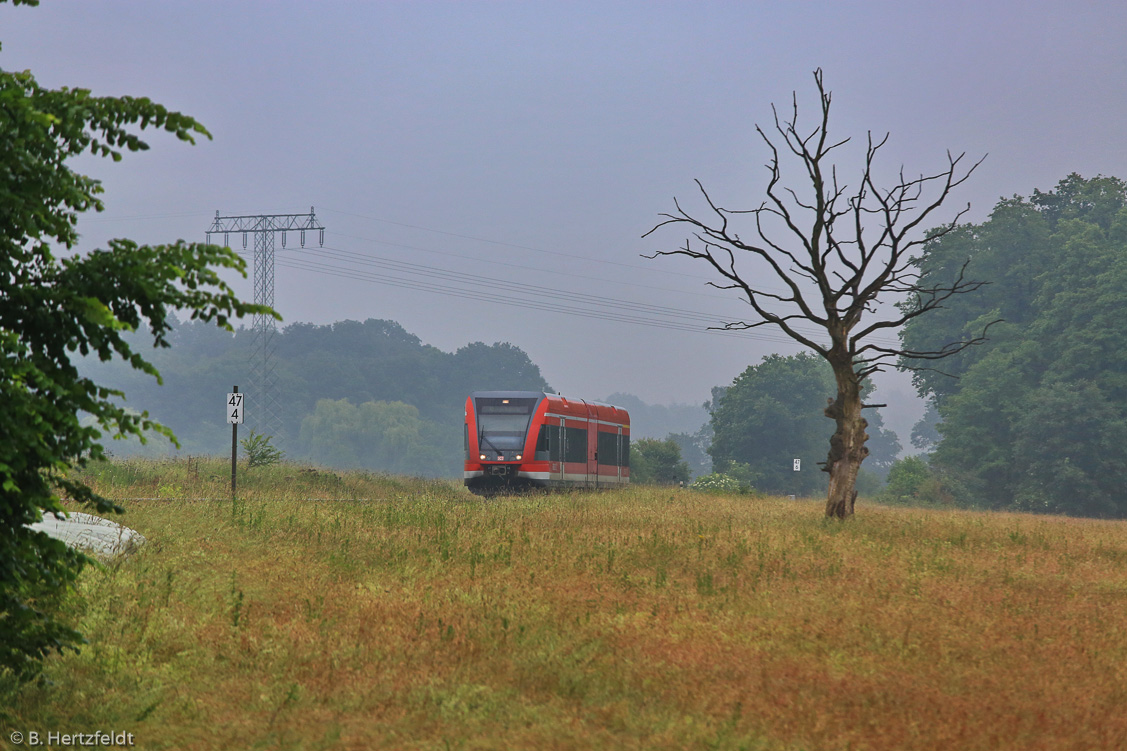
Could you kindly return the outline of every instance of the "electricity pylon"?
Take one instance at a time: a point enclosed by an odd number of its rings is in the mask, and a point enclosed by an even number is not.
[[[228,234],[241,232],[243,236],[243,248],[247,249],[247,234],[254,234],[254,303],[274,307],[274,269],[275,235],[281,232],[281,245],[286,248],[286,231],[300,232],[300,246],[305,247],[306,231],[319,230],[319,244],[323,245],[325,228],[319,224],[312,207],[308,214],[289,214],[221,216],[217,210],[214,222],[206,232],[208,243],[214,233],[224,233],[224,245],[230,247]],[[277,385],[275,354],[277,328],[275,319],[270,315],[256,314],[252,318],[251,387],[243,390],[247,395],[246,420],[258,434],[272,437],[276,446],[284,442],[281,401]]]

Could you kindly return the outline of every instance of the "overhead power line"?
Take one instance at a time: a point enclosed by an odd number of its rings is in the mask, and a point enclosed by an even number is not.
[[[459,258],[479,263],[502,265],[507,269],[520,269],[560,276],[651,290],[731,301],[733,297],[720,294],[642,284],[635,281],[627,281],[606,276],[595,276],[557,269],[552,269],[504,261],[498,261],[467,254],[418,246],[337,232],[330,232],[331,237],[349,239],[374,244],[454,258]],[[686,278],[682,274],[661,270],[659,271],[676,274],[679,278]],[[635,269],[656,270],[638,266],[630,266]],[[581,256],[571,256],[579,260],[591,260]],[[689,277],[704,280],[705,277]]]
[[[409,279],[359,270],[354,267],[329,265],[322,263],[316,264],[298,259],[278,259],[278,265],[286,268],[396,287],[440,294],[447,297],[454,297],[501,305],[558,313],[580,317],[632,324],[664,329],[784,342],[791,341],[784,337],[748,332],[731,332],[707,329],[704,325],[693,325],[670,320],[636,316],[593,308],[585,308],[495,293],[477,292],[467,288]]]
[[[532,246],[439,229],[329,208],[325,210],[330,212],[374,222],[423,231],[444,236],[481,242],[493,245],[577,260],[586,263],[605,264],[640,271],[670,274],[682,279],[697,279],[707,283],[718,282],[717,278],[702,276],[646,265],[631,264],[560,251],[548,250]],[[566,271],[544,269],[532,266],[496,261],[445,251],[333,232],[332,235],[368,242],[447,256],[464,258],[478,262],[495,263],[510,268],[522,268],[539,272],[600,281],[626,286],[727,300],[739,299],[731,296],[680,289],[673,289],[641,284],[633,281],[624,281],[605,276],[593,277]],[[869,340],[882,346],[899,346],[899,341],[894,337],[873,336]],[[781,287],[758,284],[758,288],[765,291],[789,294],[791,290]],[[794,327],[802,333],[815,337],[824,332],[817,328],[803,330],[803,327]],[[793,341],[783,333],[784,341]]]
[[[479,275],[350,251],[332,246],[326,246],[322,249],[315,249],[306,255],[319,256],[346,264],[336,270],[377,267],[389,271],[458,283],[458,289],[464,289],[464,284],[470,282],[477,288],[495,289],[508,296],[518,294],[542,304],[545,298],[561,301],[582,303],[589,306],[581,309],[589,312],[591,305],[608,312],[631,314],[617,317],[624,322],[634,322],[629,316],[659,317],[663,320],[675,319],[681,323],[692,322],[688,330],[701,330],[709,326],[721,326],[725,322],[739,319],[735,317],[639,302],[557,288],[511,281],[491,276]],[[793,341],[781,332],[761,332],[754,337],[786,342]],[[380,277],[386,281],[399,282],[405,281],[403,277],[387,276],[370,271],[369,278]],[[800,326],[802,333],[815,337],[823,333],[819,328]],[[895,344],[894,340],[877,338],[873,340],[885,344]],[[447,294],[452,288],[445,286],[440,291]],[[489,300],[490,295],[474,297]]]
[[[303,262],[279,255],[277,265],[302,271],[479,301],[623,323],[789,344],[794,341],[780,332],[765,330],[726,331],[706,328],[739,318],[625,300],[466,273],[328,246],[321,251],[305,251],[337,262],[336,266]],[[336,232],[332,236],[505,267],[643,289],[733,301],[737,299],[719,294],[654,286],[602,276],[586,275],[564,270],[550,269]],[[321,209],[341,215],[461,239],[591,263],[611,265],[633,270],[652,271],[708,281],[716,280],[669,270],[552,250],[333,209]],[[435,279],[458,283],[471,280],[478,289],[485,287],[500,291],[504,296],[424,280]],[[136,220],[199,215],[199,213],[139,215],[116,218],[122,220]],[[896,338],[873,337],[872,342],[886,346],[898,346]],[[413,279],[370,271],[373,267],[424,279]],[[798,327],[801,333],[815,337],[824,332],[816,328]],[[565,304],[568,300],[584,302],[588,307]]]
[[[362,254],[331,246],[306,252],[300,259],[279,255],[278,265],[296,270],[394,287],[507,306],[670,330],[719,335],[779,343],[794,343],[784,333],[767,330],[726,331],[707,327],[721,325],[727,317],[686,310],[510,281]],[[820,333],[816,330],[807,333],[815,337]]]
[[[648,285],[606,276],[592,276],[559,269],[550,269],[408,244],[330,231],[330,236],[449,257],[466,259],[478,264],[500,265],[508,270],[520,269],[585,280],[655,291],[690,295],[718,300],[735,301],[740,299],[730,295]],[[691,275],[652,266],[630,264],[565,252],[548,250],[531,246],[446,230],[329,208],[323,211],[389,225],[418,230],[439,235],[576,260],[585,263],[606,264],[635,270],[672,274],[682,279],[691,278],[714,283],[715,278]],[[382,256],[358,253],[337,248],[337,252],[365,259],[364,263],[372,263],[371,259],[377,259],[388,264],[400,264],[399,270],[409,273],[425,275],[426,271],[451,275],[446,269],[398,261]],[[791,339],[782,333],[761,330],[752,332],[741,332],[745,338],[791,343]],[[680,310],[679,316],[716,325],[732,317],[706,314]],[[872,337],[870,341],[883,346],[899,346],[899,341],[892,337]],[[632,307],[651,308],[656,307],[643,303],[631,303],[615,298],[615,308]],[[138,220],[171,216],[200,216],[193,214],[140,215],[120,218]],[[819,328],[795,327],[808,336],[817,337],[823,333]],[[504,287],[509,290],[523,286],[536,287],[518,282],[502,282]],[[380,282],[392,286],[405,286],[391,277]],[[552,289],[557,294],[574,297],[581,293]],[[338,269],[332,276],[349,277]],[[487,296],[481,297],[472,298],[497,302]],[[440,294],[451,294],[450,289],[445,287]],[[307,268],[302,270],[318,273],[317,268]],[[691,327],[687,330],[701,331],[705,328]],[[783,291],[779,288],[763,287],[768,290]],[[462,278],[468,275],[459,273],[452,276]],[[738,332],[711,332],[731,335]],[[587,298],[599,296],[581,295]],[[413,266],[415,271],[406,271]]]

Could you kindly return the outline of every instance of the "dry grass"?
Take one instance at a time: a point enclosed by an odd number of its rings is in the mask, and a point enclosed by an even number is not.
[[[92,643],[80,653],[50,660],[51,687],[26,687],[14,700],[6,725],[22,730],[129,730],[146,749],[844,749],[1122,749],[1127,740],[1127,524],[1073,519],[861,507],[857,517],[844,525],[823,520],[821,504],[640,489],[594,494],[539,495],[481,501],[452,485],[350,475],[338,479],[282,468],[241,479],[241,502],[180,500],[225,492],[219,461],[189,475],[183,464],[132,466],[90,476],[105,492],[157,499],[130,502],[125,522],[150,538],[147,546],[125,562],[84,574],[74,613]]]

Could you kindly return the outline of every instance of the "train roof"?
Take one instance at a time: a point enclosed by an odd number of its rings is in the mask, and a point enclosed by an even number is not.
[[[547,396],[544,392],[534,391],[474,391],[469,396],[473,398],[541,398]]]
[[[621,412],[629,414],[625,408],[599,401],[569,397],[562,394],[533,391],[475,391],[470,394],[471,399],[482,398],[511,399],[516,398],[552,398],[559,399],[569,402],[581,402],[592,406],[609,408]]]

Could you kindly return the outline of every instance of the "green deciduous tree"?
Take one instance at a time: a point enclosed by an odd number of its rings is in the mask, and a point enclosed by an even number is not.
[[[630,464],[631,482],[639,484],[662,485],[675,485],[689,482],[689,465],[682,460],[680,447],[672,440],[640,439],[631,443],[630,452]]]
[[[808,495],[826,490],[824,474],[817,471],[817,462],[823,457],[826,435],[826,422],[823,409],[836,392],[832,371],[821,358],[805,353],[790,357],[771,355],[763,358],[759,364],[747,367],[711,406],[711,421],[714,433],[710,452],[715,470],[723,473],[730,464],[747,464],[753,473],[755,488],[767,493]],[[803,469],[795,473],[792,464],[798,458]]]
[[[752,482],[757,489],[767,493],[808,495],[826,490],[824,474],[815,470],[824,451],[826,426],[823,410],[837,392],[833,371],[821,357],[808,353],[792,356],[771,355],[742,372],[728,388],[715,390],[711,406],[712,443],[709,451],[716,471],[723,472],[732,464],[747,464],[753,476]],[[881,428],[879,412],[869,414],[867,429],[876,452],[873,458],[883,466],[890,466],[900,448],[895,436]],[[802,461],[798,473],[793,470],[794,459]]]
[[[81,642],[80,635],[54,615],[48,604],[72,583],[88,558],[26,525],[61,509],[62,494],[101,514],[123,511],[115,502],[94,493],[68,472],[89,460],[103,458],[102,435],[138,435],[151,429],[172,436],[145,413],[131,413],[112,401],[121,394],[79,374],[71,358],[92,354],[103,360],[117,358],[159,380],[157,371],[130,343],[127,333],[146,327],[155,346],[165,346],[173,310],[189,311],[190,317],[228,327],[230,318],[270,310],[240,302],[218,273],[221,268],[242,272],[244,264],[232,251],[213,246],[178,243],[152,247],[114,239],[106,250],[59,257],[53,248],[74,248],[78,213],[102,208],[100,182],[70,169],[72,159],[85,152],[119,161],[124,153],[148,148],[135,131],[159,127],[188,142],[208,132],[196,121],[145,99],[96,97],[84,89],[42,89],[30,72],[0,71],[0,671],[23,679],[36,673],[41,657]],[[93,423],[80,422],[81,412],[93,417]]]
[[[1127,502],[1115,486],[1127,467],[1127,443],[1122,439],[1127,420],[1127,321],[1122,314],[1122,302],[1127,296],[1127,183],[1109,176],[1086,179],[1074,174],[1062,180],[1054,191],[1002,200],[987,221],[930,241],[917,261],[923,279],[944,279],[959,271],[994,280],[980,295],[953,300],[934,316],[912,321],[902,333],[907,348],[926,346],[992,317],[1006,320],[991,329],[991,342],[944,362],[942,370],[918,371],[913,375],[920,394],[933,401],[938,415],[940,440],[932,455],[933,466],[958,485],[960,502],[988,507],[1103,516],[1127,516]]]
[[[938,486],[938,482],[928,465],[926,459],[920,456],[911,456],[895,461],[888,474],[886,485],[878,494],[878,500],[885,503],[914,505],[923,504],[933,501],[932,492]]]
[[[1122,407],[1111,403],[1103,390],[1093,383],[1085,381],[1059,381],[1039,387],[1028,396],[1028,408],[1014,421],[1013,472],[1016,482],[1013,507],[1023,510],[1100,517],[1114,517],[1126,515],[1123,480],[1127,473],[1127,426]]]

